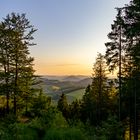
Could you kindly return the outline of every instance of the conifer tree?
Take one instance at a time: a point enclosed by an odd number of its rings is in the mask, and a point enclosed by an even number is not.
[[[69,106],[70,110],[69,116],[70,114],[69,118],[70,116],[70,120],[71,118],[74,122],[75,121],[79,120],[81,116],[80,112],[81,108],[81,102],[76,99],[77,100],[73,101]]]
[[[58,105],[57,106],[58,110],[60,110],[65,118],[68,119],[69,115],[69,108],[66,96],[63,92],[62,95],[61,95],[59,100],[58,101]]]
[[[139,90],[140,84],[139,80],[140,74],[139,76],[140,70],[140,41],[140,25],[140,1],[138,0],[131,0],[129,4],[125,5],[125,7],[117,9],[121,9],[122,12],[119,17],[119,12],[118,14],[115,21],[112,27],[112,31],[108,36],[111,41],[106,43],[107,50],[106,52],[106,56],[109,66],[117,67],[121,68],[120,73],[121,71],[121,75],[119,74],[121,79],[119,86],[121,92],[120,97],[121,100],[120,109],[124,111],[120,111],[121,119],[125,119],[129,117],[130,131],[130,140],[131,138],[131,128],[134,128],[135,135],[135,139],[138,139],[138,125],[139,127],[138,120],[140,114],[138,110],[139,106],[139,97],[140,97],[139,93],[140,89]],[[118,27],[121,27],[121,37],[120,41],[121,51],[120,49],[121,55],[119,55],[119,44],[117,43],[119,39],[119,32]],[[117,60],[121,60],[121,63],[118,63]],[[121,67],[119,67],[119,64],[121,64]],[[117,21],[122,21],[120,22],[115,22]],[[123,76],[123,81],[122,78],[122,74]],[[120,17],[119,19],[117,18]],[[114,34],[111,33],[116,33]],[[125,116],[124,114],[125,111]]]
[[[93,67],[92,82],[92,84],[87,87],[86,90],[85,95],[83,97],[81,107],[83,120],[89,120],[91,124],[95,124],[98,125],[100,124],[102,120],[106,119],[108,114],[108,109],[109,96],[107,86],[106,68],[106,64],[105,61],[104,56],[99,53],[96,59],[96,61]]]
[[[113,70],[118,69],[119,87],[119,116],[118,114],[120,121],[121,119],[121,113],[122,91],[122,77],[124,74],[123,70],[126,64],[127,64],[126,49],[126,36],[124,34],[125,30],[124,25],[124,17],[122,16],[124,11],[123,8],[117,8],[117,12],[116,20],[114,20],[114,24],[112,24],[111,28],[112,30],[108,35],[109,40],[110,38],[110,42],[105,43],[107,49],[106,52],[106,58],[108,66],[110,71],[115,71]]]
[[[8,44],[10,40],[9,40],[8,36],[12,34],[11,33],[10,30],[6,29],[5,25],[1,23],[0,26],[0,73],[1,89],[1,94],[4,94],[6,97],[7,102],[6,105],[6,109],[8,114],[9,112],[9,99],[11,86],[10,79],[11,78],[10,73],[10,57],[9,48]]]
[[[107,88],[107,76],[106,78],[107,72],[106,74],[107,70],[106,63],[103,55],[99,53],[96,59],[96,61],[94,65],[93,70],[92,79],[93,79],[92,83],[92,87],[91,91],[94,95],[96,99],[97,105],[97,121],[99,122],[106,117],[107,112],[106,108],[107,110],[107,105],[109,97],[108,91]]]
[[[7,87],[9,82],[11,85],[11,92],[13,96],[14,102],[14,111],[15,115],[17,111],[17,101],[20,96],[25,93],[24,91],[26,86],[26,93],[30,93],[28,91],[31,87],[31,80],[33,77],[34,70],[33,69],[33,58],[29,56],[29,49],[28,47],[35,44],[30,41],[34,39],[32,35],[36,31],[32,25],[30,25],[30,23],[27,18],[26,20],[25,14],[18,14],[12,13],[10,16],[9,13],[2,23],[1,24],[2,28],[1,34],[4,37],[0,39],[1,44],[0,47],[1,54],[3,54],[0,62],[2,67],[1,72],[5,74],[5,81],[7,81],[8,82],[4,85]],[[9,92],[7,92],[7,109],[8,111],[8,106]]]
[[[128,50],[127,50],[131,60],[131,65],[128,67],[129,71],[129,83],[127,83],[131,86],[128,86],[128,90],[130,94],[130,104],[130,125],[133,124],[134,128],[134,139],[137,140],[138,138],[138,134],[140,127],[140,122],[138,121],[140,118],[140,114],[139,110],[140,106],[139,102],[140,102],[140,81],[140,1],[138,0],[133,0],[129,2],[131,3],[127,5],[126,6],[125,10],[125,14],[126,32],[125,33],[127,37],[127,41],[129,42]]]

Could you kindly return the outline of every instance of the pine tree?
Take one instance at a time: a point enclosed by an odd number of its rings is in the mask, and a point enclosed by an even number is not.
[[[28,47],[35,44],[30,41],[34,39],[32,35],[35,31],[36,31],[32,25],[30,25],[30,23],[27,18],[26,20],[25,14],[18,14],[12,13],[10,16],[9,13],[2,23],[0,24],[3,26],[2,30],[3,36],[0,41],[2,45],[0,46],[1,48],[1,53],[3,53],[1,60],[1,66],[5,68],[0,69],[2,73],[6,73],[6,80],[8,79],[7,83],[5,84],[6,88],[8,86],[8,82],[10,82],[12,89],[11,87],[12,92],[11,90],[14,100],[14,111],[15,115],[17,111],[17,99],[23,94],[25,94],[25,93],[24,91],[26,86],[26,94],[28,92],[29,95],[28,89],[29,90],[31,87],[31,80],[33,77],[34,70],[33,69],[33,60],[35,60],[31,57],[29,57],[29,51]],[[7,101],[8,103],[9,93],[9,92],[7,92]],[[8,104],[7,106],[7,111],[8,109]],[[5,42],[4,39],[4,38],[6,38]],[[10,76],[10,81],[9,79]]]
[[[122,105],[121,107],[122,101],[122,77],[124,74],[124,69],[126,66],[128,59],[127,60],[126,49],[126,36],[124,34],[125,30],[124,26],[124,17],[122,16],[124,11],[124,9],[122,8],[117,8],[118,14],[117,12],[116,20],[114,20],[114,24],[112,24],[111,28],[112,30],[108,35],[109,40],[110,38],[110,42],[105,43],[107,49],[106,52],[106,56],[107,64],[109,65],[110,71],[113,71],[118,68],[119,88],[119,118],[121,121],[121,115]]]
[[[130,86],[128,86],[128,90],[130,94],[130,125],[133,124],[134,128],[134,139],[137,140],[138,138],[138,134],[140,127],[140,122],[138,121],[140,117],[140,103],[139,105],[140,99],[140,79],[139,81],[140,77],[140,39],[140,1],[138,0],[133,0],[126,6],[125,11],[125,16],[126,30],[127,30],[125,33],[127,37],[127,41],[129,42],[128,53],[131,57],[131,63],[130,67],[127,67],[130,69],[129,76],[129,82]],[[131,134],[130,135],[131,137]]]
[[[86,123],[87,121],[92,125],[96,125],[97,120],[96,115],[97,117],[96,112],[97,112],[96,101],[95,95],[91,92],[91,85],[88,85],[86,89],[85,90],[85,94],[83,96],[81,103],[81,112],[80,110],[81,114],[81,117],[80,117],[83,122]]]
[[[7,100],[6,107],[7,113],[9,113],[9,99],[11,86],[10,79],[11,79],[10,72],[10,59],[9,48],[8,44],[10,40],[9,40],[8,36],[12,34],[11,33],[9,29],[6,29],[5,25],[1,23],[0,26],[0,76],[1,86],[1,90],[2,94],[4,94],[5,95]]]
[[[84,121],[89,120],[91,124],[99,125],[100,124],[102,120],[106,119],[108,115],[108,109],[109,95],[107,85],[106,69],[106,65],[105,60],[103,55],[99,54],[97,55],[96,61],[93,67],[92,82],[92,84],[87,87],[86,90],[85,95],[83,96],[81,108],[82,112],[82,118]]]
[[[140,88],[139,90],[140,84],[139,80],[140,74],[139,76],[140,70],[140,56],[139,58],[140,52],[140,15],[140,1],[138,0],[131,0],[129,4],[122,8],[117,8],[122,11],[120,15],[119,12],[113,25],[112,31],[108,36],[111,41],[111,42],[106,43],[107,50],[106,52],[106,56],[108,63],[111,68],[118,67],[119,67],[119,74],[120,82],[119,86],[120,92],[120,110],[124,111],[120,111],[121,119],[125,119],[129,117],[130,133],[130,140],[131,138],[131,128],[136,128],[134,129],[135,135],[135,139],[138,139],[138,117],[140,116],[139,109],[139,103],[138,105],[140,95],[139,94]],[[120,60],[119,63],[117,63],[117,60]],[[120,50],[119,45],[119,43],[121,48]],[[123,80],[122,78],[123,75]]]
[[[58,101],[58,105],[57,106],[58,110],[62,112],[63,116],[67,119],[69,118],[69,108],[66,96],[63,92],[62,95],[61,95],[59,100]]]
[[[99,53],[96,59],[96,61],[94,65],[93,70],[92,79],[93,79],[92,83],[92,87],[91,91],[93,95],[94,94],[96,98],[97,104],[97,122],[100,122],[103,118],[104,120],[104,116],[106,119],[107,111],[106,109],[109,97],[108,91],[107,88],[107,76],[106,78],[107,72],[106,74],[107,69],[105,60],[103,55]]]
[[[76,99],[76,100],[72,102],[69,106],[70,110],[69,111],[69,117],[72,121],[73,119],[73,122],[75,122],[79,120],[81,116],[80,112],[81,108],[81,102]]]

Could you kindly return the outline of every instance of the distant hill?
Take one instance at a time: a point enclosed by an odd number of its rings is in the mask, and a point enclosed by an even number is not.
[[[41,75],[40,77],[51,80],[55,80],[64,81],[79,81],[89,77],[90,76],[80,75],[66,75],[62,76],[52,75]]]
[[[85,79],[78,81],[77,84],[79,84],[81,86],[86,87],[90,84],[92,83],[92,79],[90,78],[85,78]]]
[[[60,81],[66,77],[68,76],[63,76],[51,75],[42,75],[39,77],[51,80],[59,80]]]
[[[41,81],[39,85],[38,84],[38,88],[42,88],[44,92],[45,93],[49,96],[51,96],[53,101],[54,102],[56,103],[60,97],[60,96],[63,92],[69,98],[69,102],[71,102],[77,98],[78,99],[82,98],[83,92],[84,94],[85,89],[88,85],[92,83],[92,79],[88,76],[77,75],[63,76],[52,76],[48,75],[50,76],[41,76],[39,77],[39,81]],[[109,79],[107,83],[108,87],[109,85],[109,84],[112,80],[116,80],[114,79]]]
[[[77,82],[86,78],[88,77],[86,76],[82,76],[78,75],[80,76],[76,76],[70,75],[72,76],[68,76],[62,79],[64,81],[68,81]]]
[[[87,77],[89,76],[77,75],[78,76],[74,75],[69,75],[71,76],[41,76],[39,77],[39,81],[41,81],[39,85],[38,84],[38,88],[42,88],[44,92],[45,93],[49,96],[51,96],[53,101],[56,102],[59,98],[62,93],[66,94],[70,101],[75,100],[75,98],[72,98],[73,93],[75,94],[75,97],[81,98],[78,96],[82,96],[83,95],[83,91],[85,91],[85,89],[87,86],[87,85],[91,83],[91,78]],[[72,92],[72,95],[69,94],[71,94]]]

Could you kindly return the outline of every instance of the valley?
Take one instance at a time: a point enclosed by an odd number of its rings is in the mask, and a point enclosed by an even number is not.
[[[66,96],[69,103],[77,99],[81,99],[85,91],[85,89],[87,86],[87,85],[91,84],[92,81],[90,77],[88,76],[82,76],[78,75],[76,76],[70,75],[72,76],[40,76],[40,85],[39,83],[38,88],[42,88],[44,93],[51,97],[53,102],[56,103],[58,100],[61,94],[64,93]]]

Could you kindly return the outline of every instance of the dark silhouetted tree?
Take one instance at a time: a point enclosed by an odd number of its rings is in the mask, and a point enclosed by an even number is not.
[[[80,121],[81,113],[81,101],[78,101],[76,98],[76,100],[72,102],[69,106],[69,118],[74,122],[78,121],[79,119]]]
[[[83,97],[81,107],[82,115],[81,115],[83,120],[89,120],[91,124],[96,124],[96,125],[100,124],[102,120],[106,119],[108,115],[108,109],[109,97],[107,85],[106,68],[106,63],[103,55],[99,54],[97,55],[96,61],[93,67],[92,82],[92,84],[87,87],[85,93],[85,95]]]
[[[118,114],[120,121],[121,119],[121,108],[122,88],[122,75],[125,73],[121,72],[124,70],[122,70],[126,64],[127,59],[126,54],[126,36],[124,34],[125,30],[124,25],[124,19],[122,15],[123,13],[123,9],[119,8],[117,10],[118,12],[116,18],[116,20],[114,20],[114,25],[113,23],[111,27],[112,31],[108,34],[108,38],[110,39],[110,42],[105,43],[107,49],[105,58],[106,56],[107,63],[109,66],[109,70],[112,71],[113,71],[118,68],[119,87],[119,116]]]
[[[5,85],[7,88],[6,92],[7,98],[7,113],[9,109],[8,105],[9,95],[10,94],[9,89],[10,89],[14,99],[14,112],[16,115],[17,109],[17,101],[19,97],[23,94],[27,93],[28,94],[30,93],[29,90],[31,87],[32,83],[31,81],[34,76],[33,75],[34,72],[33,67],[33,58],[29,56],[29,51],[28,47],[35,44],[30,41],[33,40],[33,33],[36,31],[32,25],[30,25],[30,23],[27,18],[26,20],[25,14],[18,14],[12,13],[11,15],[7,15],[7,16],[1,24],[1,36],[2,36],[0,40],[1,46],[0,44],[1,62],[1,74],[2,72],[1,78],[5,80]],[[10,83],[12,88],[8,88]]]
[[[58,101],[58,105],[57,106],[58,110],[60,110],[65,118],[68,119],[69,117],[69,108],[66,96],[64,96],[66,95],[62,93],[62,95],[61,95],[59,100]]]

